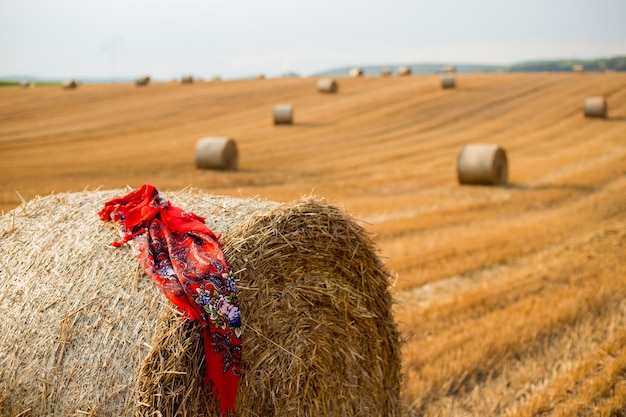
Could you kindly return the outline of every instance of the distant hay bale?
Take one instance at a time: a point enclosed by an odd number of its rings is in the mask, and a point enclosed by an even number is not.
[[[21,81],[19,85],[23,88],[28,88],[32,86],[35,84],[29,81]]]
[[[137,78],[135,81],[136,86],[146,86],[150,83],[151,79],[150,76],[146,76],[148,75]]]
[[[274,106],[273,111],[273,121],[274,125],[289,124],[293,124],[293,106],[290,104],[280,104]]]
[[[319,92],[326,93],[335,93],[338,91],[338,87],[337,83],[334,79],[330,78],[322,78],[318,80],[317,87]]]
[[[455,88],[456,85],[455,76],[451,74],[445,74],[441,76],[441,87],[444,89]]]
[[[412,71],[410,66],[400,66],[397,71],[398,76],[407,76],[412,74]]]
[[[456,73],[456,66],[452,65],[447,65],[442,67],[442,73],[447,74],[452,74]]]
[[[78,84],[75,80],[71,79],[67,79],[69,80],[64,80],[62,83],[62,88],[65,89],[73,89],[77,88]]]
[[[201,326],[179,317],[162,293],[138,267],[134,247],[111,248],[110,243],[119,237],[116,225],[100,221],[96,213],[108,199],[125,195],[128,189],[53,195],[36,199],[0,217],[0,312],[0,416],[70,416],[75,415],[130,416],[219,416],[219,409],[208,387],[201,383],[204,366]],[[236,276],[243,321],[243,353],[236,416],[401,416],[399,336],[391,311],[390,275],[379,257],[369,234],[342,210],[319,199],[307,198],[284,204],[258,200],[214,196],[188,191],[161,194],[175,205],[205,217],[210,228],[222,236],[223,250]]]
[[[267,77],[263,74],[258,74],[256,78],[260,80],[262,80],[266,78]]]
[[[392,71],[388,68],[383,68],[381,71],[381,76],[390,76],[392,75]]]
[[[182,76],[181,81],[182,84],[192,84],[194,81],[194,79],[192,75],[184,75],[186,76]]]
[[[584,104],[584,116],[589,117],[606,118],[607,116],[608,108],[606,99],[602,96],[597,96],[585,99]]]
[[[463,147],[458,155],[457,164],[457,172],[458,182],[462,184],[506,185],[508,178],[508,163],[506,153],[500,146],[493,144],[471,144]]]
[[[360,77],[364,75],[364,73],[362,69],[360,68],[355,68],[352,68],[349,73],[350,77]]]
[[[229,138],[221,137],[206,137],[201,139],[196,143],[195,154],[196,167],[204,169],[236,170],[238,166],[238,152],[236,142]]]
[[[572,72],[577,73],[583,73],[584,71],[584,66],[580,64],[576,64],[572,65]]]

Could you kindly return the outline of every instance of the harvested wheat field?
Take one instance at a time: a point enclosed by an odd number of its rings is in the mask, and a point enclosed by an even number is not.
[[[442,89],[438,75],[399,77],[340,77],[340,90],[331,96],[317,92],[317,79],[301,78],[199,82],[188,85],[153,82],[144,88],[127,85],[83,85],[73,91],[51,86],[33,89],[0,87],[0,242],[14,238],[21,220],[38,212],[36,196],[88,190],[90,195],[149,183],[175,196],[188,186],[219,197],[257,197],[275,204],[292,202],[313,194],[346,211],[371,235],[387,270],[392,274],[393,315],[402,339],[400,399],[405,416],[622,416],[626,414],[626,73],[586,73],[502,74],[455,74],[455,89]],[[459,185],[456,174],[457,157],[463,146],[474,143],[497,144],[507,152],[508,183],[500,186]],[[194,154],[197,140],[209,136],[232,138],[238,145],[238,169],[229,171],[196,169]],[[604,95],[608,106],[607,118],[586,118],[582,112],[585,98]],[[275,103],[290,103],[298,110],[293,125],[273,125],[272,110]],[[6,279],[13,254],[0,253],[0,272]],[[194,205],[190,196],[176,203]],[[365,415],[377,414],[371,405]]]

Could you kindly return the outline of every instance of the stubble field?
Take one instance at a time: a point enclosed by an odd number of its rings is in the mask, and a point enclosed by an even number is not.
[[[0,212],[8,213],[37,195],[100,188],[138,187],[149,182],[165,193],[191,186],[217,195],[250,196],[285,202],[312,193],[346,209],[372,233],[390,270],[395,274],[395,315],[403,337],[403,397],[409,415],[448,416],[622,416],[626,406],[626,73],[592,74],[554,73],[550,74],[457,74],[457,89],[440,90],[438,76],[338,78],[339,94],[326,95],[316,92],[316,79],[308,78],[198,82],[191,85],[158,82],[142,88],[131,85],[83,85],[69,92],[58,87],[0,88]],[[456,158],[462,146],[469,143],[497,143],[506,150],[509,161],[509,186],[460,186],[456,179]],[[238,143],[240,170],[232,172],[197,170],[194,163],[194,145],[203,136],[229,136]],[[609,109],[608,119],[583,118],[582,105],[585,97],[606,95]],[[272,106],[283,102],[295,105],[295,125],[275,127],[271,121]]]

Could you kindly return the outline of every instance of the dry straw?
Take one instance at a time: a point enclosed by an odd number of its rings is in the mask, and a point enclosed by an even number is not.
[[[0,416],[44,416],[98,415],[107,416],[218,416],[218,408],[210,392],[201,384],[204,358],[199,326],[179,317],[149,278],[138,268],[133,247],[111,248],[110,243],[119,236],[116,225],[100,221],[96,214],[106,200],[126,194],[127,189],[54,195],[34,200],[0,217],[0,353]],[[207,225],[223,236],[224,251],[236,274],[240,295],[244,333],[241,381],[236,404],[238,416],[400,416],[400,350],[398,333],[391,313],[390,276],[378,257],[370,236],[343,210],[311,197],[284,204],[258,200],[211,196],[191,191],[161,194],[175,205],[207,217]]]
[[[353,77],[360,77],[364,75],[364,73],[362,69],[360,68],[352,68],[349,73],[350,76]]]
[[[146,76],[148,75],[137,78],[135,81],[136,86],[146,86],[150,83],[151,79],[150,76]]]
[[[506,185],[508,177],[508,163],[506,153],[500,146],[493,144],[471,144],[463,147],[460,152],[457,161],[457,176],[460,184]]]
[[[319,92],[326,93],[335,93],[338,91],[338,87],[337,83],[334,79],[330,78],[322,78],[318,80],[317,87]]]
[[[441,77],[441,87],[444,89],[454,88],[456,85],[455,78],[453,74],[443,74]]]
[[[407,76],[412,74],[412,71],[410,66],[400,66],[397,71],[398,76]]]
[[[587,117],[591,117],[606,118],[608,109],[606,98],[602,96],[598,96],[596,97],[592,97],[585,99],[584,104],[584,115]]]
[[[208,137],[200,139],[196,144],[195,153],[195,160],[197,168],[206,169],[236,170],[238,166],[238,149],[235,141],[230,138],[220,137]]]
[[[452,74],[456,73],[456,66],[452,65],[445,65],[447,66],[443,66],[442,71],[445,74]]]
[[[294,112],[292,104],[279,104],[274,106],[273,111],[273,121],[274,125],[291,124],[293,123],[293,114]]]
[[[78,84],[75,80],[71,79],[67,79],[69,80],[64,80],[62,83],[62,87],[65,89],[73,89],[77,88]]]

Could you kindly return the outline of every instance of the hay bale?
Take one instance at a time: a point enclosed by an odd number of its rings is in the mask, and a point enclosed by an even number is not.
[[[77,88],[78,84],[75,80],[71,79],[67,79],[62,82],[62,88],[65,89],[73,89]]]
[[[238,152],[236,142],[229,138],[221,137],[206,137],[201,139],[196,143],[195,154],[196,167],[204,169],[236,170],[238,166]]]
[[[455,80],[455,76],[451,74],[445,74],[441,76],[441,87],[444,89],[455,88],[456,84]]]
[[[584,102],[584,113],[585,117],[589,117],[606,118],[607,116],[608,108],[606,99],[602,96],[597,96],[595,97],[586,98]]]
[[[110,243],[119,237],[116,225],[100,221],[96,213],[106,200],[126,194],[128,189],[61,194],[38,198],[0,217],[0,312],[0,415],[64,416],[88,414],[118,416],[218,416],[219,409],[208,388],[202,385],[203,357],[201,326],[180,318],[163,295],[138,266],[133,247],[111,248]],[[391,313],[390,276],[377,255],[370,235],[342,210],[313,197],[283,204],[258,200],[214,196],[188,191],[161,194],[175,205],[206,217],[209,227],[221,234],[225,254],[236,276],[243,322],[242,372],[236,405],[238,416],[400,416],[400,361],[399,336]]]
[[[334,79],[328,78],[322,78],[318,80],[317,87],[319,92],[326,93],[335,93],[338,91],[338,87],[337,83]]]
[[[181,83],[184,84],[191,84],[195,81],[194,80],[193,76],[189,75],[186,75],[181,78]]]
[[[442,73],[447,74],[452,74],[456,73],[456,66],[452,65],[447,65],[442,67]]]
[[[364,73],[362,69],[360,68],[352,68],[349,73],[350,77],[360,77],[364,75]]]
[[[150,76],[145,75],[136,79],[135,82],[136,86],[146,86],[150,83],[151,79]]]
[[[583,73],[584,71],[584,66],[581,64],[576,64],[572,65],[572,72],[577,73]]]
[[[383,68],[381,71],[381,76],[390,76],[392,75],[392,71],[388,68]]]
[[[25,88],[29,88],[34,86],[34,83],[29,81],[22,81],[19,83],[20,87]]]
[[[398,76],[407,76],[412,74],[412,72],[411,67],[407,66],[400,66],[397,71]]]
[[[463,147],[458,155],[457,164],[457,176],[460,184],[506,185],[508,177],[508,163],[506,153],[500,146],[493,144],[471,144]]]
[[[274,106],[273,111],[273,121],[274,125],[289,124],[293,124],[293,106],[290,104],[280,104]]]

